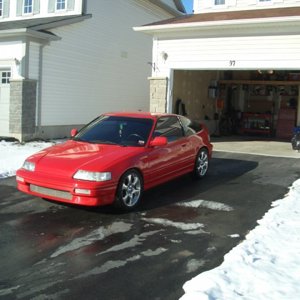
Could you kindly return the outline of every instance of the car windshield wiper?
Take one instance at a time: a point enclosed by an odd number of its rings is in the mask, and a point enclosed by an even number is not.
[[[86,142],[86,141],[80,138],[75,137],[73,138],[72,139],[72,140],[82,142]]]
[[[86,141],[86,142],[98,144],[107,144],[112,145],[127,146],[124,144],[120,144],[115,142],[104,140],[90,140]]]

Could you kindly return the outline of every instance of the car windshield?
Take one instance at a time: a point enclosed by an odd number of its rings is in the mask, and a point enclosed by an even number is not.
[[[84,127],[79,132],[74,138],[74,140],[100,144],[113,144],[125,146],[129,146],[142,147],[146,145],[151,129],[153,125],[153,121],[150,119],[135,118],[118,116],[108,116],[104,115],[96,119]]]

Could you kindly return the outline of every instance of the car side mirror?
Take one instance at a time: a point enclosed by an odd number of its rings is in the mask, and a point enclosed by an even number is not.
[[[150,142],[150,147],[164,146],[167,145],[168,141],[166,137],[158,136],[160,137],[156,137],[151,141]]]
[[[77,135],[78,131],[78,130],[74,128],[74,129],[71,130],[71,136],[72,138]]]

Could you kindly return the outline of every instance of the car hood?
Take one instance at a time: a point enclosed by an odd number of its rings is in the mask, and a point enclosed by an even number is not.
[[[73,141],[71,140],[64,143],[53,146],[49,148],[45,149],[30,157],[30,160],[36,162],[36,172],[51,173],[58,175],[68,175],[72,176],[78,169],[82,169],[90,171],[109,171],[109,168],[118,163],[125,158],[127,159],[141,152],[143,148],[135,147],[126,147],[115,145],[95,144]]]

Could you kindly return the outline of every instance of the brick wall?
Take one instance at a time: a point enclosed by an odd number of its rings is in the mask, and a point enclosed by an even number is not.
[[[153,77],[154,78],[149,78],[150,84],[150,111],[153,112],[157,112],[161,113],[166,112],[167,104],[167,97],[168,79],[164,77],[155,78]]]

